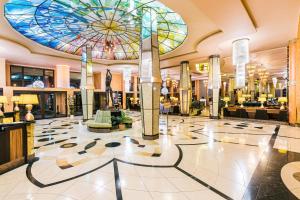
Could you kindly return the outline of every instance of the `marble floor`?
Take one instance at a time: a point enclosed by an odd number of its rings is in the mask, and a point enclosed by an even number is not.
[[[169,116],[161,116],[160,123],[160,139],[153,141],[144,141],[141,136],[141,123],[140,114],[136,112],[128,112],[134,119],[133,129],[108,133],[90,133],[82,121],[78,118],[73,119],[63,118],[37,121],[35,131],[35,159],[29,165],[25,165],[0,176],[0,199],[11,200],[46,200],[50,199],[67,200],[122,199],[137,200],[173,200],[263,199],[298,199],[300,195],[300,128],[296,128],[282,125],[226,120],[213,120],[203,117],[191,117]]]

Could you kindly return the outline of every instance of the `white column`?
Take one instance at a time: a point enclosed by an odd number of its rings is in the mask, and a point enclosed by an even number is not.
[[[93,76],[92,63],[92,51],[91,47],[87,46],[85,46],[84,48],[83,46],[81,73],[81,92],[82,100],[83,116],[83,120],[88,120],[92,118],[93,114],[93,110],[94,90]]]
[[[211,91],[212,89],[212,101],[210,105],[210,118],[217,119],[219,118],[219,105],[220,93],[221,81],[220,62],[220,56],[218,55],[213,55],[209,57],[210,63],[209,82],[208,86]]]
[[[6,60],[4,58],[0,58],[0,87],[5,87],[6,85]]]
[[[57,65],[56,68],[55,72],[55,76],[56,84],[55,83],[56,88],[70,88],[70,66],[66,65]]]
[[[191,78],[190,73],[189,62],[187,61],[183,61],[182,63],[181,61],[180,74],[180,106],[181,114],[184,115],[189,115],[191,102],[192,98],[192,93]]]
[[[143,12],[141,39],[140,54],[139,77],[140,75],[140,98],[141,102],[142,124],[142,131],[144,139],[153,140],[159,138],[159,108],[160,94],[162,82],[160,70],[159,52],[158,45],[157,27],[156,14],[155,10],[148,8],[144,8],[142,12]],[[150,33],[148,32],[150,29]]]

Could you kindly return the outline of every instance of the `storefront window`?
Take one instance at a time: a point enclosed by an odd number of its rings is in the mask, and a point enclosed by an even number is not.
[[[53,88],[54,86],[54,71],[52,70],[45,70],[44,73],[44,80],[45,88]]]
[[[11,86],[18,87],[24,87],[45,88],[50,88],[54,87],[54,71],[52,70],[43,69],[27,67],[17,66],[12,65],[11,68]]]
[[[82,75],[78,72],[70,72],[70,84],[71,88],[80,88],[81,76]]]
[[[22,87],[23,85],[23,69],[22,67],[12,66],[11,69],[11,85],[15,87]]]
[[[24,81],[24,85],[22,86],[29,87],[34,87],[33,84],[36,81],[42,81],[43,83],[43,71],[45,70],[40,69],[28,68],[24,68],[24,75],[23,79]]]

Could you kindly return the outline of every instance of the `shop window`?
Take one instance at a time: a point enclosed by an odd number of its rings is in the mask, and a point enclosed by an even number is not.
[[[70,84],[71,88],[80,88],[81,78],[81,73],[77,72],[70,72]]]
[[[45,88],[49,88],[54,87],[54,71],[52,70],[36,68],[18,66],[12,65],[11,68],[11,86],[18,87],[24,87]]]

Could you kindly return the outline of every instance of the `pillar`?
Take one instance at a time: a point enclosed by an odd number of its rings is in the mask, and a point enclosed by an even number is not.
[[[230,104],[235,104],[234,88],[235,86],[235,79],[234,77],[230,77],[229,79],[228,88],[228,94],[230,98]]]
[[[101,74],[100,72],[96,73],[93,74],[94,86],[95,89],[100,90],[101,88],[101,83],[102,79]]]
[[[138,78],[139,77],[135,76],[133,78],[133,97],[135,100],[138,96]]]
[[[8,101],[8,103],[3,105],[4,107],[4,111],[7,112],[13,112],[14,108],[14,104],[15,103],[11,102],[11,98],[13,97],[14,92],[13,87],[3,87],[3,96],[6,96]]]
[[[198,100],[199,101],[201,97],[200,96],[200,80],[195,80],[195,90],[196,100]]]
[[[300,40],[298,37],[298,39],[289,42],[289,91],[288,93],[289,95],[289,123],[295,125],[299,125],[300,123],[300,71]]]
[[[4,58],[0,58],[0,87],[5,87],[6,85],[6,60]]]
[[[192,93],[191,78],[190,73],[189,62],[187,61],[183,61],[182,63],[181,61],[180,72],[180,87],[179,91],[180,95],[180,110],[182,115],[189,115],[190,111],[190,109]]]
[[[57,65],[55,69],[55,84],[56,88],[70,88],[70,66],[66,65]]]
[[[126,97],[126,92],[129,92],[127,84],[129,85],[128,81],[129,82],[130,81],[126,80],[125,76],[124,78],[124,73],[123,71],[122,82],[122,108],[125,110],[127,106]]]
[[[106,86],[105,85],[106,75],[106,71],[101,71],[101,76],[100,74],[101,78],[101,91],[104,92],[105,92]]]
[[[143,8],[142,13],[142,28],[141,33],[140,56],[139,70],[140,82],[140,98],[141,106],[142,126],[142,130],[143,138],[147,140],[153,140],[159,138],[159,110],[160,94],[162,82],[160,68],[157,28],[156,13],[154,9],[148,8]]]
[[[81,71],[81,95],[82,99],[83,119],[85,121],[91,119],[93,115],[93,110],[94,90],[93,76],[92,65],[92,48],[89,46],[84,46],[82,52],[82,60]]]
[[[248,89],[249,93],[251,96],[251,101],[254,101],[255,99],[255,83],[254,76],[252,76],[248,78]]]
[[[212,90],[211,95],[212,93],[212,101],[210,104],[210,118],[215,119],[219,119],[219,105],[220,93],[221,81],[220,62],[220,56],[218,55],[213,55],[209,57],[210,65],[209,80],[209,84],[208,88]]]

